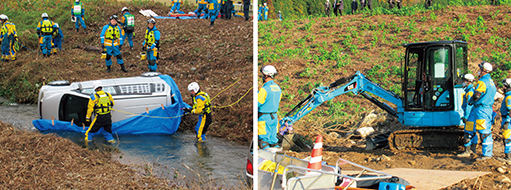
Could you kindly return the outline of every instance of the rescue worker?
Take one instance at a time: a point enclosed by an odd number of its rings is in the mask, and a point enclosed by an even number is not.
[[[228,20],[230,20],[232,17],[233,5],[233,1],[231,0],[224,0],[224,18]]]
[[[494,102],[494,98],[496,93],[496,88],[490,74],[492,70],[492,65],[487,62],[482,62],[479,66],[479,73],[480,79],[476,82],[474,94],[469,102],[469,105],[474,105],[469,117],[465,127],[469,130],[476,130],[480,135],[482,143],[482,157],[476,159],[477,161],[489,159],[493,156],[492,149],[493,151],[493,140],[491,132],[491,128],[493,117],[493,111],[492,106]]]
[[[120,50],[122,50],[123,43],[125,36],[124,32],[117,23],[118,17],[115,15],[111,15],[109,24],[104,26],[100,35],[103,50],[106,48],[106,60],[105,58],[107,68],[106,72],[109,73],[111,70],[112,61],[111,58],[112,56],[116,56],[118,65],[121,65],[121,69],[123,72],[127,72],[126,68],[125,68],[123,59]]]
[[[172,7],[170,13],[173,13],[178,12],[179,13],[181,2],[181,0],[173,0],[173,2],[174,2]]]
[[[351,4],[352,15],[353,14],[355,14],[358,8],[358,4],[356,0],[353,0]]]
[[[123,28],[124,31],[128,42],[129,42],[130,50],[133,50],[133,35],[134,31],[135,19],[134,15],[130,14],[129,11],[127,7],[123,7],[122,10],[123,17],[121,18],[120,23]]]
[[[337,17],[338,15],[338,11],[342,17],[344,9],[344,4],[343,0],[335,0],[334,3],[334,13]]]
[[[280,10],[277,15],[277,16],[280,22],[281,20],[282,22],[282,15]]]
[[[427,9],[432,6],[432,2],[433,4],[432,0],[425,0],[425,8]]]
[[[82,3],[81,4],[80,0],[76,0],[74,4],[73,3],[73,7],[71,10],[71,14],[74,21],[75,19],[75,27],[77,32],[79,32],[79,31],[80,23],[86,34],[88,34],[86,26],[84,22],[84,11]]]
[[[261,21],[262,21],[263,15],[263,9],[261,4],[259,4],[258,15],[258,20]]]
[[[472,97],[474,93],[474,88],[473,84],[475,77],[471,74],[465,74],[463,77],[463,81],[464,92],[462,95],[462,109],[464,110],[464,114],[462,118],[461,118],[465,124],[464,133],[464,144],[465,150],[463,153],[456,155],[459,157],[469,157],[473,152],[475,155],[478,141],[478,138],[475,131],[471,126],[467,126],[466,124],[473,107],[473,105],[468,105],[468,102]]]
[[[275,67],[271,65],[267,65],[262,67],[260,71],[262,74],[263,86],[259,89],[258,96],[258,133],[259,149],[266,149],[272,147],[278,147],[278,140],[277,136],[278,130],[278,118],[277,113],[282,94],[281,88],[275,83],[273,79],[277,75],[277,71]]]
[[[52,53],[55,54],[57,53],[57,48],[59,49],[58,51],[61,51],[62,49],[62,45],[64,36],[62,30],[60,28],[58,23],[55,23],[56,28],[53,33],[53,44]]]
[[[0,17],[0,31],[1,51],[2,57],[0,58],[4,61],[8,61],[10,60],[15,61],[16,59],[16,51],[14,47],[14,45],[18,38],[15,24],[8,22],[8,18],[6,14],[1,14]]]
[[[331,7],[332,6],[329,1],[330,0],[326,0],[324,7],[325,5],[325,13],[327,17],[330,17],[330,13]]]
[[[210,23],[211,22],[209,27],[215,26],[214,25],[214,23],[217,17],[218,17],[219,11],[219,5],[218,0],[209,0],[208,5],[208,11],[210,19]]]
[[[248,21],[249,19],[249,12],[251,1],[252,0],[243,0],[244,6],[243,5],[244,13],[245,21]],[[280,14],[280,11],[279,12]]]
[[[268,20],[268,16],[269,12],[267,5],[267,3],[264,3],[263,6],[263,12],[264,20]]]
[[[51,21],[48,18],[48,14],[43,12],[42,17],[43,20],[38,23],[37,29],[37,33],[39,37],[41,46],[41,50],[44,57],[50,57],[51,53],[53,32],[56,28],[55,24]]]
[[[196,135],[198,142],[202,142],[206,141],[206,133],[212,121],[211,109],[211,105],[210,98],[208,94],[200,90],[200,86],[197,82],[193,82],[188,85],[188,90],[190,91],[193,101],[193,108],[184,108],[183,111],[198,115],[198,121],[195,127]]]
[[[93,81],[93,88],[95,92],[91,95],[88,103],[88,107],[86,117],[86,122],[91,124],[88,129],[85,134],[85,141],[87,142],[92,141],[94,135],[102,128],[107,132],[105,138],[110,143],[116,143],[112,135],[112,130],[111,109],[114,105],[114,101],[112,97],[109,93],[102,91],[102,85],[100,81]],[[91,123],[90,122],[90,117],[94,111],[95,117]]]
[[[501,122],[502,136],[503,134],[505,148],[504,150],[505,156],[505,160],[507,161],[511,161],[511,127],[509,124],[511,120],[511,78],[503,79],[502,83],[504,87],[505,97],[502,102],[501,105],[500,111],[502,120]]]
[[[156,28],[155,24],[156,24],[154,19],[152,18],[147,21],[148,27],[145,33],[145,37],[143,43],[143,51],[146,51],[146,55],[148,55],[149,56],[148,61],[148,65],[149,71],[156,71],[157,69],[156,61],[158,57],[158,53],[160,37],[160,33],[158,29]]]
[[[366,5],[370,11],[371,9],[372,11],[372,0],[366,0]]]
[[[202,13],[203,10],[205,15],[206,15],[207,9],[207,4],[208,4],[207,0],[196,0],[196,3],[198,3],[197,16],[197,17],[199,20]]]
[[[365,0],[360,0],[360,6],[361,4],[360,10],[364,10],[364,9],[366,5],[366,4]]]

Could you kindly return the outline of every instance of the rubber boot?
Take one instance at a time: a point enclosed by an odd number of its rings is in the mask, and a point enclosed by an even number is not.
[[[86,28],[84,28],[85,33],[88,34],[88,32]]]
[[[107,68],[106,73],[110,73],[111,67],[112,66],[107,66]]]
[[[473,153],[476,154],[477,154],[476,148],[477,150],[477,144],[472,144],[470,148]]]
[[[124,72],[128,72],[125,67],[124,64],[121,64],[121,70]]]
[[[463,153],[457,154],[457,157],[470,157],[472,153],[474,153],[471,149],[471,147],[465,147],[465,151]]]
[[[208,26],[210,27],[214,26],[214,21],[211,21],[210,25]]]
[[[76,28],[77,34],[79,32],[79,28]]]

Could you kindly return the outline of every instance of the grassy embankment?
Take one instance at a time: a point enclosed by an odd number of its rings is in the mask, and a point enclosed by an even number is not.
[[[437,4],[430,10],[426,10],[420,5],[390,10],[378,7],[371,11],[365,10],[361,14],[330,18],[308,18],[292,20],[262,22],[259,26],[259,65],[273,64],[280,70],[276,80],[283,90],[283,96],[278,117],[282,117],[289,111],[315,87],[327,85],[342,77],[352,76],[356,71],[361,71],[364,75],[381,86],[402,96],[401,85],[402,71],[401,67],[404,62],[404,49],[401,45],[406,43],[443,40],[461,40],[469,42],[469,68],[474,74],[477,70],[477,64],[484,60],[494,64],[493,80],[501,87],[500,81],[509,76],[508,72],[511,67],[511,58],[509,54],[511,50],[510,9],[508,5],[494,6],[487,5],[463,6],[477,1],[452,1],[460,4],[445,6]],[[384,112],[360,96],[347,94],[328,101],[295,124],[295,130],[311,139],[315,134],[323,134],[333,131],[350,132],[362,118],[373,110]],[[377,128],[388,125],[397,125],[395,120],[386,120],[381,116]]]

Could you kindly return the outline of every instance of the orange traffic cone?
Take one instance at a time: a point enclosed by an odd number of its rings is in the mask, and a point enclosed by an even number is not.
[[[321,170],[322,166],[321,164],[322,160],[322,153],[323,147],[322,149],[323,141],[323,137],[320,135],[318,135],[316,139],[316,141],[314,147],[312,151],[311,157],[308,164],[307,168],[317,170]],[[318,172],[310,171],[309,172],[308,170],[307,175],[314,174],[319,174]]]

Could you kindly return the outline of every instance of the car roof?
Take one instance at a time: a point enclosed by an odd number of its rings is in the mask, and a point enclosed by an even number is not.
[[[106,79],[94,80],[97,81],[101,81],[102,85],[105,86],[125,85],[132,84],[156,83],[165,83],[165,81],[161,79],[161,78],[157,76],[153,77],[144,77],[138,76],[140,77],[117,78],[113,79]],[[94,81],[84,81],[82,82],[77,82],[79,85],[80,83],[83,88],[92,88],[93,84]]]

